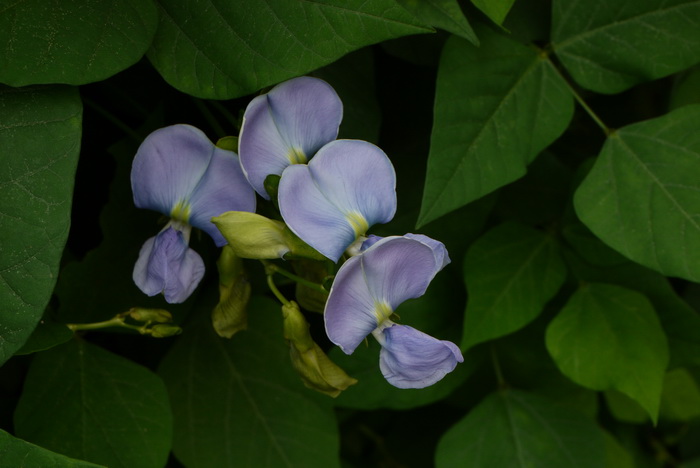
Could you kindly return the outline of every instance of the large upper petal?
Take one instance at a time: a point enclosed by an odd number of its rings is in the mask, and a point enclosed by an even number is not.
[[[250,102],[244,114],[239,140],[239,152],[243,169],[248,180],[255,190],[264,198],[270,199],[264,188],[265,178],[271,174],[280,175],[287,166],[294,163],[305,163],[325,144],[335,139],[342,119],[343,107],[339,97],[330,85],[322,80],[310,77],[300,77],[279,84],[266,94],[257,97]]]
[[[147,240],[141,248],[133,273],[133,279],[137,286],[146,294],[150,296],[163,293],[167,302],[172,303],[184,302],[191,294],[203,277],[205,269],[202,259],[196,252],[189,248],[182,232],[171,227],[167,227],[156,236]]]
[[[371,247],[361,254],[351,258],[343,264],[335,278],[324,311],[325,328],[329,339],[340,347],[345,353],[349,354],[405,300],[421,296],[427,288],[435,273],[435,259],[432,249],[421,242],[403,237],[392,237],[384,239]]]
[[[209,166],[213,149],[213,145],[203,132],[192,126],[180,124],[161,128],[151,133],[140,146],[132,163],[131,180],[134,202],[137,207],[151,209],[169,216],[178,203],[189,198]]]
[[[217,246],[226,245],[226,240],[211,221],[212,218],[229,211],[237,211],[254,212],[256,205],[255,193],[244,177],[237,154],[213,146],[210,162],[198,185],[194,189],[189,199],[191,210],[189,224],[205,231],[213,238]]]
[[[389,383],[399,388],[423,388],[431,385],[442,379],[445,375],[453,370],[459,362],[463,362],[463,358],[459,349],[454,343],[434,338],[409,326],[401,325],[393,325],[382,330],[379,339],[382,349],[380,353],[380,370]]]
[[[321,148],[309,164],[290,166],[283,173],[280,182],[278,195],[280,211],[289,228],[305,242],[333,261],[337,261],[348,246],[371,225],[390,221],[396,212],[396,178],[394,168],[385,153],[373,144],[359,140],[336,140]]]

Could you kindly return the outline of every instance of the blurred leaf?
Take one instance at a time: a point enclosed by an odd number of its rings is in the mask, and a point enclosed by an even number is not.
[[[478,45],[479,41],[474,31],[469,24],[457,0],[398,0],[398,3],[416,16],[431,26],[444,30],[467,40],[473,44]]]
[[[641,424],[646,422],[648,417],[647,413],[641,405],[634,400],[622,393],[615,390],[608,390],[603,393],[606,404],[610,412],[618,421],[636,424]]]
[[[579,289],[548,327],[546,335],[547,348],[562,372],[577,383],[595,390],[615,389],[629,396],[641,404],[655,422],[657,418],[664,374],[668,363],[668,347],[666,338],[652,306],[644,296],[632,290],[608,284],[590,284]]]
[[[478,343],[502,336],[518,330],[537,317],[549,300],[557,293],[566,276],[566,268],[559,254],[555,237],[523,225],[508,223],[492,229],[474,243],[466,255],[464,267],[464,276],[469,294],[465,316],[461,348],[466,350]]]
[[[64,343],[73,337],[73,333],[64,323],[60,323],[55,320],[53,310],[48,306],[46,311],[29,337],[22,347],[14,354],[18,355],[29,354],[36,352],[45,350]]]
[[[263,2],[212,0],[159,0],[160,12],[160,24],[148,57],[167,82],[181,91],[202,98],[227,99],[246,95],[265,87],[309,72],[334,61],[351,51],[392,38],[431,31],[391,0],[367,2],[363,0],[322,0],[311,2],[296,0],[267,0]]]
[[[592,169],[575,193],[574,201],[577,215],[603,241],[627,257],[666,275],[682,277],[694,281],[700,281],[700,171],[700,134],[697,130],[697,123],[700,119],[700,105],[684,107],[658,118],[624,127],[609,137]]]
[[[76,89],[65,87],[41,87],[14,89],[0,86],[0,147],[3,153],[0,159],[0,197],[2,204],[0,211],[0,305],[0,364],[6,361],[27,339],[44,311],[56,281],[59,262],[69,230],[73,182],[80,147],[82,106]]]
[[[170,450],[172,434],[172,419],[166,390],[161,380],[149,370],[133,362],[78,339],[47,351],[36,354],[29,370],[22,394],[15,413],[15,427],[17,436],[68,456],[84,459],[114,468],[159,468],[165,465]]]
[[[467,468],[540,467],[576,467],[585,468],[603,465],[605,457],[603,435],[595,422],[577,412],[552,405],[548,400],[539,396],[515,390],[509,390],[490,395],[448,431],[441,440],[437,448],[436,459],[436,468],[459,467]]]
[[[358,51],[348,54],[330,65],[315,71],[313,75],[326,81],[333,86],[343,103],[343,118],[340,128],[338,138],[353,139],[360,139],[374,143],[378,142],[381,119],[381,112],[375,96],[374,57],[371,48],[364,48]]]
[[[696,382],[687,370],[682,368],[678,368],[670,371],[666,375],[664,381],[664,385],[661,399],[660,418],[673,421],[688,421],[700,418],[700,390]]]
[[[613,435],[606,431],[603,431],[606,449],[606,459],[605,468],[636,468],[632,456],[624,449]]]
[[[700,66],[697,66],[678,75],[674,83],[670,97],[669,108],[672,110],[690,104],[700,104]]]
[[[501,25],[508,14],[515,0],[471,0],[473,4],[495,23]]]
[[[426,180],[418,226],[423,225],[498,188],[523,176],[527,164],[566,129],[573,114],[573,99],[565,83],[545,54],[485,28],[477,29],[482,44],[478,48],[457,37],[451,37],[446,43],[440,62],[436,87],[435,112]]]
[[[203,313],[204,319],[190,326],[163,360],[159,370],[169,390],[175,419],[174,453],[186,467],[275,467],[280,466],[329,467],[338,466],[338,436],[330,398],[307,389],[292,368],[287,347],[282,336],[281,308],[268,299],[253,298],[249,306],[249,328],[229,340],[217,337]]]
[[[606,0],[553,0],[553,7],[551,36],[555,54],[580,86],[602,93],[618,93],[638,83],[659,78],[682,70],[700,61],[700,0],[619,0],[612,3]]]
[[[4,466],[15,468],[97,468],[101,465],[96,465],[91,463],[72,459],[50,451],[24,441],[13,437],[6,432],[0,430],[0,458]]]
[[[49,83],[83,84],[105,79],[134,64],[145,54],[154,36],[158,22],[157,11],[152,0],[63,0],[59,2],[48,3],[42,0],[24,0],[5,5],[0,16],[0,82],[16,86]]]

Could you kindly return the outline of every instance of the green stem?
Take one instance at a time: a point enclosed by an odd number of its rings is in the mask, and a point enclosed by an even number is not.
[[[223,128],[205,104],[199,99],[193,98],[193,100],[198,109],[203,115],[209,124],[216,133],[218,138],[226,137],[226,133]]]
[[[603,131],[607,137],[611,134],[613,130],[608,127],[597,115],[590,107],[576,90],[572,84],[569,81],[547,56],[549,63],[556,72],[562,79],[562,80],[566,85],[573,96],[579,104],[592,119]]]
[[[298,283],[322,293],[327,294],[328,292],[323,286],[317,283],[312,282],[294,274],[286,270],[268,262],[263,261],[264,265],[265,263],[266,270],[272,273],[278,273]]]
[[[142,334],[148,333],[147,324],[143,326],[138,326],[125,323],[124,318],[118,315],[112,319],[100,322],[71,324],[66,324],[67,327],[73,331],[86,330],[92,330],[113,327],[120,327],[135,330]]]
[[[291,304],[281,293],[276,286],[272,278],[274,276],[270,273],[268,273],[267,276],[267,282],[268,286],[273,293],[276,297],[283,305],[288,306]]]
[[[143,141],[143,137],[127,125],[113,114],[108,111],[90,99],[83,96],[82,99],[83,103],[101,115],[117,127],[123,131],[137,142],[140,143]]]

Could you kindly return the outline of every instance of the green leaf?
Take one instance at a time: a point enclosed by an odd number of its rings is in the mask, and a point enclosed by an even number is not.
[[[16,351],[16,355],[28,354],[49,349],[53,347],[64,343],[73,337],[73,333],[64,323],[60,323],[55,320],[53,311],[51,307],[47,307],[47,309],[34,330],[22,347]]]
[[[556,55],[578,84],[591,90],[603,93],[618,93],[638,83],[659,78],[682,70],[700,61],[700,0],[619,0],[612,3],[606,0],[554,0],[553,5],[551,38]]]
[[[28,338],[47,305],[56,281],[59,262],[69,230],[74,175],[78,158],[81,134],[82,106],[76,89],[64,87],[45,87],[14,89],[0,87],[0,184],[0,251],[0,318],[0,364],[6,361]]]
[[[529,163],[566,129],[573,113],[573,99],[565,83],[545,54],[488,29],[479,29],[477,33],[481,39],[481,46],[477,48],[460,38],[452,37],[447,41],[440,60],[436,89],[434,120],[424,193],[418,225],[423,225],[498,188],[523,176]]]
[[[665,375],[660,411],[660,418],[673,421],[689,421],[700,418],[700,389],[698,385],[691,375],[686,369],[679,368],[670,371]]]
[[[631,455],[624,449],[613,435],[606,431],[603,431],[606,449],[606,459],[605,468],[635,468],[635,464]]]
[[[555,237],[526,226],[508,223],[494,228],[474,243],[466,255],[464,263],[464,276],[469,294],[465,316],[461,349],[467,349],[479,343],[517,331],[538,316],[548,301],[557,293],[566,276],[566,268],[559,254]]]
[[[558,315],[550,324],[546,333],[547,348],[561,371],[578,384],[596,390],[616,389],[640,403],[655,422],[657,418],[664,374],[668,363],[668,343],[652,306],[643,295],[622,287],[605,284],[590,284],[576,291]]]
[[[133,65],[145,54],[155,33],[158,20],[156,7],[151,0],[64,0],[60,2],[48,3],[42,0],[26,0],[3,6],[0,18],[0,82],[16,86],[47,83],[83,84],[105,79]]]
[[[688,70],[676,77],[669,100],[669,109],[675,109],[684,105],[695,104],[700,104],[700,66],[697,66],[692,69]]]
[[[330,398],[305,388],[291,365],[288,348],[282,336],[282,320],[280,307],[268,299],[253,298],[249,306],[249,328],[229,340],[218,337],[210,326],[207,310],[201,310],[203,319],[189,327],[162,362],[159,372],[163,377],[169,390],[175,418],[174,453],[186,467],[290,467],[295,466],[332,468],[338,466],[338,434]]]
[[[684,107],[658,118],[624,127],[609,137],[592,169],[575,193],[574,202],[577,215],[600,239],[630,259],[670,276],[676,276],[700,282],[700,178],[700,135],[697,131],[697,123],[700,119],[700,105]]]
[[[387,39],[430,31],[392,0],[380,0],[369,2],[362,0],[322,0],[311,2],[299,0],[268,0],[261,2],[218,0],[159,0],[160,12],[160,24],[148,57],[167,82],[181,91],[198,97],[224,99],[246,95],[262,88],[311,71],[334,61],[349,52]]]
[[[100,466],[94,464],[66,457],[13,437],[6,432],[0,430],[0,458],[4,466],[15,468],[97,468]]]
[[[473,4],[494,22],[499,25],[502,25],[515,0],[471,0]]]
[[[474,31],[468,22],[457,0],[397,0],[401,5],[416,16],[432,26],[446,31],[463,38],[475,45],[479,45],[479,41]]]
[[[84,459],[113,468],[161,468],[168,458],[172,434],[172,418],[166,390],[161,380],[149,370],[133,362],[81,340],[74,340],[34,356],[15,414],[14,420],[17,436],[68,456]]]
[[[458,467],[466,468],[541,467],[558,467],[585,468],[603,465],[605,459],[603,434],[594,421],[572,410],[566,410],[537,395],[515,390],[510,390],[490,395],[448,431],[439,442],[436,455],[436,468]]]

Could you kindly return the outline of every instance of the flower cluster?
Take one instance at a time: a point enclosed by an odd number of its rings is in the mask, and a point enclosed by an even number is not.
[[[337,139],[343,112],[342,102],[331,86],[316,78],[300,77],[281,84],[252,100],[244,114],[238,145],[239,156],[214,146],[201,132],[189,126],[179,125],[159,130],[146,139],[135,157],[132,174],[135,205],[156,210],[172,217],[170,222],[156,237],[148,240],[142,249],[134,271],[134,282],[149,295],[162,292],[170,303],[186,299],[201,279],[204,269],[201,258],[187,246],[191,225],[206,231],[220,247],[228,242],[233,252],[240,257],[260,259],[328,259],[339,266],[323,309],[326,331],[330,340],[350,355],[370,333],[381,344],[380,369],[389,383],[400,388],[421,388],[434,384],[464,360],[458,348],[451,342],[438,340],[409,326],[393,323],[393,311],[405,300],[423,295],[434,276],[450,261],[444,244],[425,236],[410,234],[380,238],[366,234],[372,225],[390,222],[396,211],[396,174],[388,157],[380,148],[366,141]],[[334,395],[344,388],[332,383],[341,381],[345,387],[355,382],[329,361],[311,339],[294,302],[285,301],[285,336],[291,341],[293,361],[308,385]],[[255,194],[277,203],[282,221],[265,218],[255,213]]]

